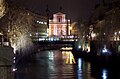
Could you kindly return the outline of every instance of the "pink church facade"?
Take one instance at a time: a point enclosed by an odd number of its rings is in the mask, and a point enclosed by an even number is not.
[[[66,15],[60,12],[59,12],[55,14],[53,14],[53,19],[51,20],[49,20],[49,30],[48,34],[49,32],[49,37],[50,37],[57,36],[55,37],[67,36],[71,34],[71,31],[72,29],[70,25],[72,25],[70,23],[70,19],[66,19]]]

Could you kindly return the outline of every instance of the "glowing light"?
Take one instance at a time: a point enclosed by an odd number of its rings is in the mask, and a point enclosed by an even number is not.
[[[11,45],[14,49],[14,53],[15,55],[17,50],[19,53],[23,53],[24,52],[32,46],[33,44],[31,40],[32,39],[29,39],[27,35],[21,35],[23,36],[19,37],[19,40],[18,38],[16,42],[12,41],[11,40]],[[21,49],[23,50],[20,50]]]
[[[76,64],[74,57],[71,51],[62,51],[63,56],[65,56],[64,59],[65,57],[66,61],[65,60],[66,64]]]
[[[15,33],[14,36],[15,37],[16,37]]]
[[[62,47],[61,50],[72,50],[74,48],[70,47]]]
[[[82,59],[80,57],[78,60],[78,79],[82,79]]]
[[[50,38],[47,40],[51,41],[54,41],[54,38]]]
[[[12,62],[15,63],[15,60]]]
[[[90,52],[90,46],[89,42],[85,44],[84,43],[82,47],[84,51],[89,52]]]
[[[53,51],[50,51],[49,54],[49,60],[54,60],[54,56]]]
[[[120,30],[119,33],[120,35]]]
[[[13,68],[12,70],[14,73],[17,69],[18,68]]]
[[[1,32],[0,35],[3,35]]]
[[[36,37],[38,34],[39,33],[36,33]]]
[[[7,31],[10,32],[10,30]]]
[[[103,34],[106,35],[106,33]]]
[[[114,35],[117,35],[117,32],[115,32]]]
[[[117,40],[115,35],[114,37],[114,41],[116,41]]]
[[[36,22],[39,23],[39,21]]]
[[[96,34],[92,32],[91,35],[92,38],[96,37]]]
[[[104,53],[108,52],[109,51],[105,48],[101,51]]]
[[[103,69],[102,74],[103,79],[107,79],[107,70]]]
[[[87,50],[88,48],[87,52],[90,52],[90,47],[88,45]]]
[[[45,26],[47,23],[48,22],[44,22]]]
[[[117,40],[119,41],[120,40],[118,35]]]
[[[106,55],[111,55],[112,54],[106,47],[106,46],[105,44],[103,50],[102,48],[102,53]]]
[[[15,55],[16,53],[17,48],[14,43],[12,46],[14,49],[13,53],[14,52]]]
[[[40,22],[40,24],[44,24],[44,22]]]
[[[39,38],[39,41],[44,41],[46,39],[44,38]]]
[[[104,45],[104,47],[102,51],[104,53],[108,52],[107,48],[106,50],[106,45]]]
[[[79,70],[82,70],[82,59],[80,57],[78,60],[78,66]]]
[[[78,48],[81,49],[81,45],[79,45]]]
[[[36,20],[37,23],[42,24],[47,24],[47,22],[37,21]]]
[[[69,27],[70,30],[72,30],[72,27]]]
[[[29,35],[32,36],[32,34]]]
[[[12,58],[15,60],[16,58],[17,57]]]
[[[70,20],[67,21],[70,22]]]

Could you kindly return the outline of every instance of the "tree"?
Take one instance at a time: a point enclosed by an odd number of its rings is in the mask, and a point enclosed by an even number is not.
[[[1,22],[3,30],[4,30],[4,34],[7,35],[7,39],[9,39],[11,46],[16,50],[21,50],[21,48],[23,52],[24,51],[28,49],[32,46],[32,42],[30,38],[29,39],[29,34],[31,31],[32,27],[30,26],[32,26],[31,22],[32,24],[32,19],[33,17],[28,13],[31,13],[27,10],[19,8],[21,7],[16,7],[12,6],[11,8],[10,6],[6,14],[3,18]]]
[[[6,5],[4,0],[0,0],[0,18],[4,16],[5,15]]]

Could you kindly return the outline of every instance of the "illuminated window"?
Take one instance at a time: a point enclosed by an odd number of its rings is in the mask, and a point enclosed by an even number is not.
[[[45,26],[47,23],[48,22],[44,22]]]

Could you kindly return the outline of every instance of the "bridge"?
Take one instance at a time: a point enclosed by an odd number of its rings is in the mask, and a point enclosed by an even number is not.
[[[33,42],[38,48],[47,49],[49,48],[50,50],[51,48],[55,49],[63,47],[75,47],[75,43],[78,41],[78,37],[70,36],[69,37],[59,38],[54,37],[50,38],[46,38],[45,40],[45,38],[41,38],[40,40],[40,38],[37,40],[33,40]]]

